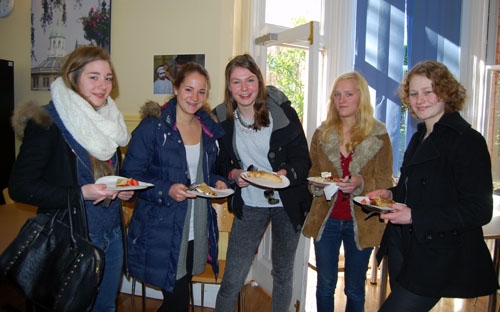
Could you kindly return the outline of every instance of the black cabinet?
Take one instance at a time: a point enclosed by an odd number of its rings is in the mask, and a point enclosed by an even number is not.
[[[15,138],[11,123],[11,118],[14,107],[14,62],[6,60],[0,59],[0,124],[1,130],[0,130],[2,158],[3,159],[0,163],[0,191],[8,185],[8,181],[11,169],[15,159]],[[3,196],[0,196],[0,202],[3,202]]]

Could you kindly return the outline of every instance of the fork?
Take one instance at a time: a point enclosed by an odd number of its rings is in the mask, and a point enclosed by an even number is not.
[[[188,186],[188,191],[192,191],[199,187],[201,184],[199,183],[194,183]]]
[[[108,208],[112,200],[112,198],[110,197],[106,197],[103,204],[105,208]]]
[[[345,201],[347,199],[350,194],[348,193],[343,193],[343,196],[342,201]],[[351,177],[353,176],[349,175],[348,180],[347,182],[350,183],[351,181]]]

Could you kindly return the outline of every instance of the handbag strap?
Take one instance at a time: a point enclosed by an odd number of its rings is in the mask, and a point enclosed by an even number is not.
[[[71,211],[71,209],[70,192],[68,188],[67,193],[67,204],[68,220],[70,231],[71,241],[74,247],[76,244],[76,240],[74,235],[73,222],[73,217]],[[84,208],[83,206],[83,208],[82,211]]]
[[[79,200],[78,204],[74,205],[72,210],[71,200],[71,196],[70,187],[67,190],[67,208],[64,212],[64,215],[68,214],[68,223],[71,230],[71,238],[73,242],[76,242],[75,238],[75,234],[77,234],[85,239],[89,239],[86,211],[84,203],[82,194],[79,192]]]

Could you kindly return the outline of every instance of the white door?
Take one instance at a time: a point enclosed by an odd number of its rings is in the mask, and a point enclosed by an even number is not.
[[[268,72],[268,58],[273,54],[278,53],[275,48],[284,47],[288,49],[297,49],[306,51],[306,56],[303,64],[296,64],[303,67],[302,74],[302,80],[304,84],[303,93],[303,113],[302,117],[304,130],[309,143],[313,133],[320,121],[324,119],[323,111],[316,103],[324,103],[324,77],[320,64],[323,59],[320,47],[319,22],[310,22],[279,33],[268,34],[256,39],[256,44],[260,45],[255,57],[267,79],[272,79],[273,75]],[[289,311],[304,311],[307,285],[307,273],[309,258],[310,240],[301,235],[295,258],[294,287],[292,299]],[[268,228],[260,245],[252,267],[247,277],[247,281],[254,280],[270,294],[272,290],[271,234],[270,228]],[[268,80],[267,84],[274,84]]]

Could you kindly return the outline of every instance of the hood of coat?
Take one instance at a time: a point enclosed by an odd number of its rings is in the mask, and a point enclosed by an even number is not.
[[[48,112],[45,108],[39,105],[35,101],[31,101],[22,105],[15,109],[11,119],[12,126],[17,137],[22,140],[24,136],[24,131],[29,120],[32,120],[42,127],[47,128],[52,125],[53,121]]]
[[[140,115],[141,119],[145,119],[149,117],[153,117],[160,118],[161,114],[161,107],[157,102],[150,100],[145,103],[140,109]]]

